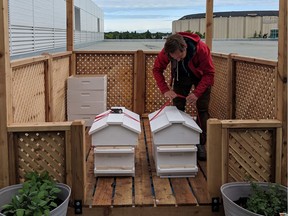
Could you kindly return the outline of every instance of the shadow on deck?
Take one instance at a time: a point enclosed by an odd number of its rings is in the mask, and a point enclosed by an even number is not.
[[[88,135],[86,140],[87,150],[87,171],[86,200],[83,206],[83,215],[89,215],[152,215],[224,215],[220,205],[220,212],[212,212],[211,198],[207,190],[206,162],[197,161],[199,170],[195,177],[181,178],[161,178],[157,176],[154,161],[152,154],[152,142],[148,118],[142,118],[142,132],[139,137],[139,142],[136,148],[135,156],[135,177],[94,177],[94,165],[93,152],[91,146],[91,140]],[[74,209],[69,209],[70,214]]]

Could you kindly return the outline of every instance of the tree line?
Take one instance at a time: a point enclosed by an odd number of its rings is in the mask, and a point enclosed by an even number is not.
[[[107,39],[163,39],[167,37],[167,36],[171,34],[171,32],[162,33],[162,32],[151,33],[148,29],[147,31],[142,33],[137,33],[136,31],[128,32],[130,31],[121,32],[117,31],[111,32],[105,32],[104,34],[104,38]]]

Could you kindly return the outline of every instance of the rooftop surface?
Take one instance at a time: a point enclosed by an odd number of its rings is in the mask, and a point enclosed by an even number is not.
[[[278,50],[278,40],[262,39],[259,40],[214,40],[212,44],[212,52],[223,53],[225,54],[236,53],[243,56],[266,59],[271,60],[277,60]],[[89,46],[83,47],[76,50],[84,50],[107,51],[134,51],[138,50],[149,51],[160,51],[163,47],[165,40],[124,40],[106,40],[98,42]]]

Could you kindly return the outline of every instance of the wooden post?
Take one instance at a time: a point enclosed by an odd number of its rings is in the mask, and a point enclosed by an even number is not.
[[[74,0],[66,0],[66,20],[67,30],[66,34],[67,42],[67,51],[73,51],[74,49]]]
[[[45,81],[45,121],[48,122],[52,122],[53,120],[53,102],[52,95],[53,89],[52,78],[53,74],[52,61],[53,60],[51,55],[47,54],[44,55],[48,58],[45,62],[45,68],[44,73],[45,73],[44,77]]]
[[[208,119],[207,124],[207,184],[208,190],[212,198],[213,197],[221,197],[220,189],[222,182],[222,165],[221,161],[222,155],[222,126],[221,122],[217,119]]]
[[[212,47],[213,33],[213,0],[206,0],[206,26],[205,39],[205,43],[207,44],[211,51],[212,51]]]
[[[145,81],[146,77],[145,70],[145,55],[142,50],[138,50],[135,55],[135,62],[136,62],[134,70],[134,78],[135,76],[134,83],[134,95],[133,111],[139,114],[140,115],[144,113],[145,109]]]
[[[238,54],[230,53],[228,57],[228,89],[227,87],[228,94],[227,115],[228,119],[235,119],[236,117],[236,64],[234,59],[232,57]]]
[[[288,5],[287,0],[279,0],[279,17],[278,30],[279,28],[278,37],[278,88],[279,100],[278,109],[280,109],[277,114],[277,118],[283,122],[283,138],[282,147],[283,151],[282,166],[282,179],[281,183],[284,185],[287,185],[287,128],[287,66],[288,58],[287,54],[288,50],[287,40],[288,36],[288,31],[287,27],[288,23],[288,15],[287,13],[288,9]]]
[[[0,149],[0,188],[4,187],[9,185],[9,169],[8,160],[9,162],[8,153],[8,146],[7,127],[8,123],[11,123],[12,119],[12,114],[11,89],[10,91],[11,85],[11,73],[10,60],[9,45],[8,22],[8,0],[0,0],[0,33],[1,31],[0,38],[0,98]]]
[[[86,165],[85,152],[86,154],[85,145],[85,131],[84,122],[83,120],[81,121],[75,121],[72,123],[71,130],[71,150],[72,178],[73,178],[72,183],[72,200],[81,200],[84,202],[85,197],[86,171]]]

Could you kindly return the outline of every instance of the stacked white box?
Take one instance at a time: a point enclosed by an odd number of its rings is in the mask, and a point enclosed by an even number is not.
[[[151,131],[153,140],[153,155],[156,167],[157,175],[163,177],[183,177],[194,176],[198,173],[197,160],[197,146],[200,141],[200,134],[202,131],[191,116],[179,110],[174,106],[167,106],[162,110],[158,110],[148,115],[150,122]]]
[[[67,105],[68,121],[72,120],[81,119],[85,120],[85,126],[91,126],[95,118],[95,116],[107,110],[107,75],[96,75],[94,76],[70,76],[67,81]]]
[[[95,176],[135,176],[135,148],[138,143],[138,137],[141,132],[140,119],[139,115],[123,107],[112,107],[111,109],[98,115],[92,125],[89,131],[89,135],[91,135],[92,145],[94,148],[94,172]]]

